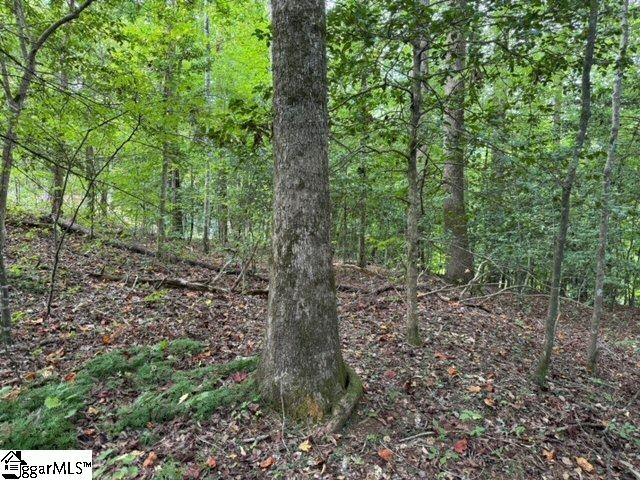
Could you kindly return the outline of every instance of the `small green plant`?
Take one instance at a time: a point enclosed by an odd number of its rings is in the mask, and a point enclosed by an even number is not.
[[[155,475],[155,479],[160,480],[172,480],[184,478],[184,469],[180,467],[180,464],[174,460],[168,459],[164,463],[159,470]]]
[[[469,410],[462,410],[458,415],[459,419],[464,422],[468,421],[473,422],[475,422],[483,420],[483,415],[477,412]]]
[[[144,302],[153,304],[154,303],[159,303],[167,297],[168,291],[164,289],[160,289],[154,291],[145,297],[143,299]]]

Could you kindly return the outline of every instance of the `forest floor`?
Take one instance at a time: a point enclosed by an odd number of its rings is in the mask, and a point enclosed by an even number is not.
[[[596,380],[587,374],[584,363],[590,310],[575,303],[565,302],[557,333],[558,341],[547,391],[539,390],[529,376],[541,348],[546,297],[508,293],[472,300],[456,299],[460,292],[444,290],[438,277],[426,278],[419,304],[424,345],[418,349],[404,344],[404,305],[401,287],[377,294],[373,293],[391,282],[384,270],[337,267],[338,284],[353,286],[353,292],[339,292],[340,325],[345,359],[362,378],[366,392],[353,417],[340,434],[325,439],[311,437],[312,429],[292,424],[260,404],[251,387],[252,360],[229,361],[258,354],[265,325],[266,297],[239,293],[213,293],[100,280],[89,275],[100,271],[129,277],[179,278],[206,283],[217,277],[216,272],[182,264],[164,265],[152,258],[109,247],[80,235],[68,235],[51,317],[44,317],[53,246],[50,227],[39,228],[15,222],[9,227],[8,258],[14,289],[15,344],[0,359],[0,446],[7,447],[42,444],[93,449],[95,478],[404,478],[486,479],[515,478],[601,478],[640,479],[640,310],[622,309],[606,317],[600,375]],[[229,288],[236,282],[236,275],[221,275],[215,286]],[[253,279],[246,288],[267,288],[266,281]],[[225,263],[212,255],[210,262]]]

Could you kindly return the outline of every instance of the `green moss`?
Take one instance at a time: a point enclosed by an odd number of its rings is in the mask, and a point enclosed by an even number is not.
[[[148,363],[139,367],[135,372],[135,383],[140,386],[154,385],[164,383],[171,378],[173,370],[171,362],[165,361],[160,361],[156,362]]]
[[[7,400],[0,402],[0,446],[9,448],[28,449],[57,448],[61,449],[74,447],[76,440],[76,431],[73,421],[84,405],[85,399],[91,388],[91,384],[86,377],[81,377],[74,383],[48,383],[39,387],[29,389],[25,391],[14,400]]]
[[[200,353],[204,350],[204,346],[201,342],[190,339],[179,339],[169,342],[168,349],[169,353],[176,356],[180,357],[184,357],[194,355]]]
[[[180,415],[189,414],[204,418],[217,408],[250,398],[256,394],[254,381],[248,381],[219,388],[221,380],[236,372],[254,370],[257,362],[256,358],[241,358],[228,363],[197,368],[192,370],[176,371],[181,359],[202,351],[203,344],[189,339],[161,343],[151,347],[137,347],[124,351],[115,351],[93,357],[77,375],[75,382],[50,381],[24,389],[16,399],[0,401],[0,446],[24,449],[55,448],[73,448],[76,444],[77,431],[74,422],[78,413],[86,407],[89,394],[97,383],[102,391],[125,385],[140,394],[134,402],[118,410],[115,423],[115,431],[127,428],[143,428],[150,422],[156,423],[173,419]]]
[[[118,419],[115,425],[115,431],[119,432],[128,428],[138,429],[147,426],[150,422],[157,423],[167,421],[181,415],[189,414],[201,419],[205,418],[219,408],[250,399],[257,396],[257,387],[253,379],[241,383],[217,388],[220,379],[240,371],[248,372],[254,370],[258,361],[254,358],[241,358],[225,364],[206,367],[192,371],[177,372],[173,376],[175,383],[166,389],[158,391],[149,390],[141,394],[134,402],[120,409],[117,414]],[[204,378],[203,382],[197,382]]]
[[[90,360],[85,366],[84,371],[93,378],[102,379],[116,375],[128,370],[131,368],[125,356],[119,351],[111,352],[99,355]]]

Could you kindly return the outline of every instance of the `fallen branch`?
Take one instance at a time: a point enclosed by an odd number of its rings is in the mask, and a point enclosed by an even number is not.
[[[206,292],[228,294],[228,290],[223,288],[211,286],[203,283],[195,282],[190,282],[186,280],[178,278],[154,278],[119,276],[96,272],[97,273],[89,273],[89,276],[103,280],[122,283],[127,285],[134,286],[139,283],[149,284],[153,285],[157,288],[163,287],[168,287],[172,288]]]
[[[156,252],[140,245],[127,243],[118,240],[101,238],[100,240],[106,245],[116,248],[129,251],[143,255],[153,257],[157,257]],[[173,254],[167,254],[162,258],[172,263],[185,263],[189,265],[218,272],[222,269],[212,264],[196,260],[183,258]],[[88,236],[92,236],[90,230],[77,224],[60,219],[57,223],[63,230]],[[42,220],[48,223],[53,223],[53,218],[46,217]],[[228,274],[238,273],[237,271],[229,270],[225,272]],[[262,279],[262,277],[256,276],[256,278]]]

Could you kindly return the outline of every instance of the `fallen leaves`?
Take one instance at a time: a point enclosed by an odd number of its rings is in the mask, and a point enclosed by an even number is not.
[[[556,453],[554,450],[550,450],[545,449],[544,448],[542,453],[546,460],[550,463],[556,462],[555,461],[556,457]]]
[[[449,368],[448,366],[447,372],[451,377],[456,376],[458,375],[458,371],[456,367],[454,366],[450,366]]]
[[[386,462],[388,462],[392,459],[393,455],[393,453],[390,449],[386,448],[382,448],[384,449],[381,449],[377,452],[378,456]]]
[[[312,445],[310,441],[308,439],[304,441],[298,446],[298,448],[299,450],[304,452],[307,453],[312,449]]]
[[[586,473],[593,473],[595,469],[594,467],[586,458],[582,457],[576,457],[575,459],[578,466]]]
[[[266,470],[273,466],[275,464],[275,460],[273,456],[269,456],[269,457],[260,462],[259,466],[262,470]]]
[[[150,451],[143,463],[143,467],[145,468],[149,468],[153,466],[158,458],[156,453],[154,451]]]
[[[472,385],[474,386],[469,386],[467,389],[468,392],[476,394],[476,393],[480,393],[482,391],[482,387],[481,387],[477,385]]]
[[[215,469],[217,466],[217,459],[214,457],[209,457],[206,462],[207,466],[212,469]]]
[[[461,455],[462,455],[467,451],[468,447],[468,440],[465,438],[462,439],[457,441],[454,445],[453,450],[457,453]]]
[[[65,374],[64,381],[71,383],[75,381],[77,377],[77,373],[76,372],[72,372],[66,375]]]

